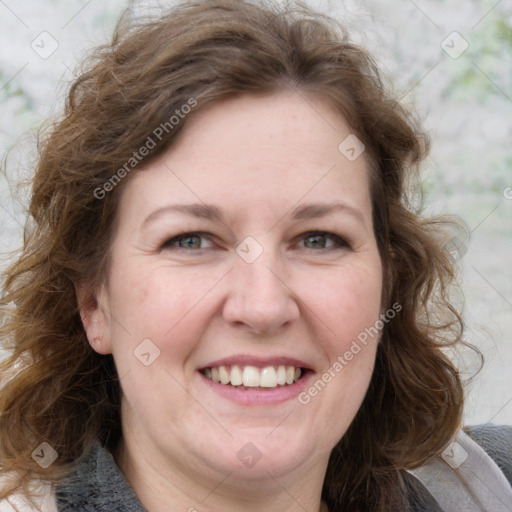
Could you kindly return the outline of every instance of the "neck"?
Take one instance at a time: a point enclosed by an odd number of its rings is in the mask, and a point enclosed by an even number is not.
[[[148,512],[167,512],[171,504],[173,509],[191,512],[258,512],[262,510],[269,512],[298,512],[311,511],[328,512],[327,506],[321,503],[321,493],[326,464],[306,468],[301,478],[296,475],[282,475],[277,479],[267,471],[267,478],[240,481],[234,471],[224,475],[203,470],[201,475],[189,470],[186,466],[162,465],[157,454],[151,454],[144,450],[138,450],[139,445],[128,440],[121,442],[115,457],[116,461],[141,503]]]

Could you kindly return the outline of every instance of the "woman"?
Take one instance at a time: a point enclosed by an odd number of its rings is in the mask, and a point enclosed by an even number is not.
[[[488,453],[460,429],[464,393],[457,370],[442,350],[461,342],[462,321],[447,297],[454,270],[449,255],[444,252],[439,220],[422,219],[407,204],[406,183],[428,151],[428,141],[401,106],[385,90],[370,55],[351,43],[335,23],[305,9],[286,10],[233,0],[183,2],[164,16],[138,24],[121,23],[111,44],[99,49],[71,88],[64,117],[45,138],[35,175],[25,245],[19,260],[7,271],[2,302],[2,340],[13,352],[1,368],[7,373],[0,399],[4,507],[50,510],[326,511],[453,510],[467,499],[468,507],[510,507],[511,429],[491,426],[469,432]],[[485,466],[487,478],[474,478],[476,462]],[[458,485],[445,485],[444,475],[454,476]]]

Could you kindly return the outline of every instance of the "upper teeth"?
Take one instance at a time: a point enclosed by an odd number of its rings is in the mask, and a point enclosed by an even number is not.
[[[302,373],[300,368],[289,366],[280,365],[276,367],[272,366],[268,366],[261,368],[253,366],[237,366],[239,365],[225,366],[223,365],[218,367],[205,368],[203,372],[205,376],[213,381],[234,386],[259,387],[273,388],[279,385],[292,384],[300,378]]]

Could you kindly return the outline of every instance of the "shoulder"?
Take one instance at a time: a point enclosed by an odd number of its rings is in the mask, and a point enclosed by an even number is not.
[[[512,486],[512,425],[502,425],[484,424],[482,425],[464,427],[464,431],[494,460]]]
[[[79,459],[75,461],[74,467],[64,479],[54,485],[48,483],[32,481],[30,485],[30,499],[21,492],[13,494],[7,499],[0,502],[0,512],[56,512],[60,511],[101,512],[127,510],[131,512],[144,512],[144,509],[118,467],[111,453],[96,440],[87,448]],[[0,489],[2,483],[0,477]]]
[[[51,484],[39,480],[35,480],[30,485],[30,497],[25,495],[21,492],[17,492],[4,499],[0,499],[0,512],[58,512],[57,505],[54,489]],[[0,488],[2,488],[8,478],[4,475],[0,477]]]
[[[485,510],[498,510],[503,503],[512,503],[512,426],[502,426],[487,424],[463,428],[441,454],[428,463],[404,475],[406,489],[412,512],[430,511],[460,510],[459,506],[463,504],[465,510],[479,510],[478,506],[484,506]]]

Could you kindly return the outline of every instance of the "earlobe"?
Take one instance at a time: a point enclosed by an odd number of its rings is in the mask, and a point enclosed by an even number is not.
[[[105,341],[105,339],[99,336],[95,336],[92,340],[88,338],[89,343],[94,350],[98,353],[103,355],[110,354],[111,352],[110,348],[110,344]]]
[[[81,320],[89,343],[94,350],[101,354],[108,354],[112,353],[110,339],[109,317],[106,309],[103,305],[106,299],[103,285],[97,293],[93,294],[90,290],[84,287],[77,287],[77,298]]]

